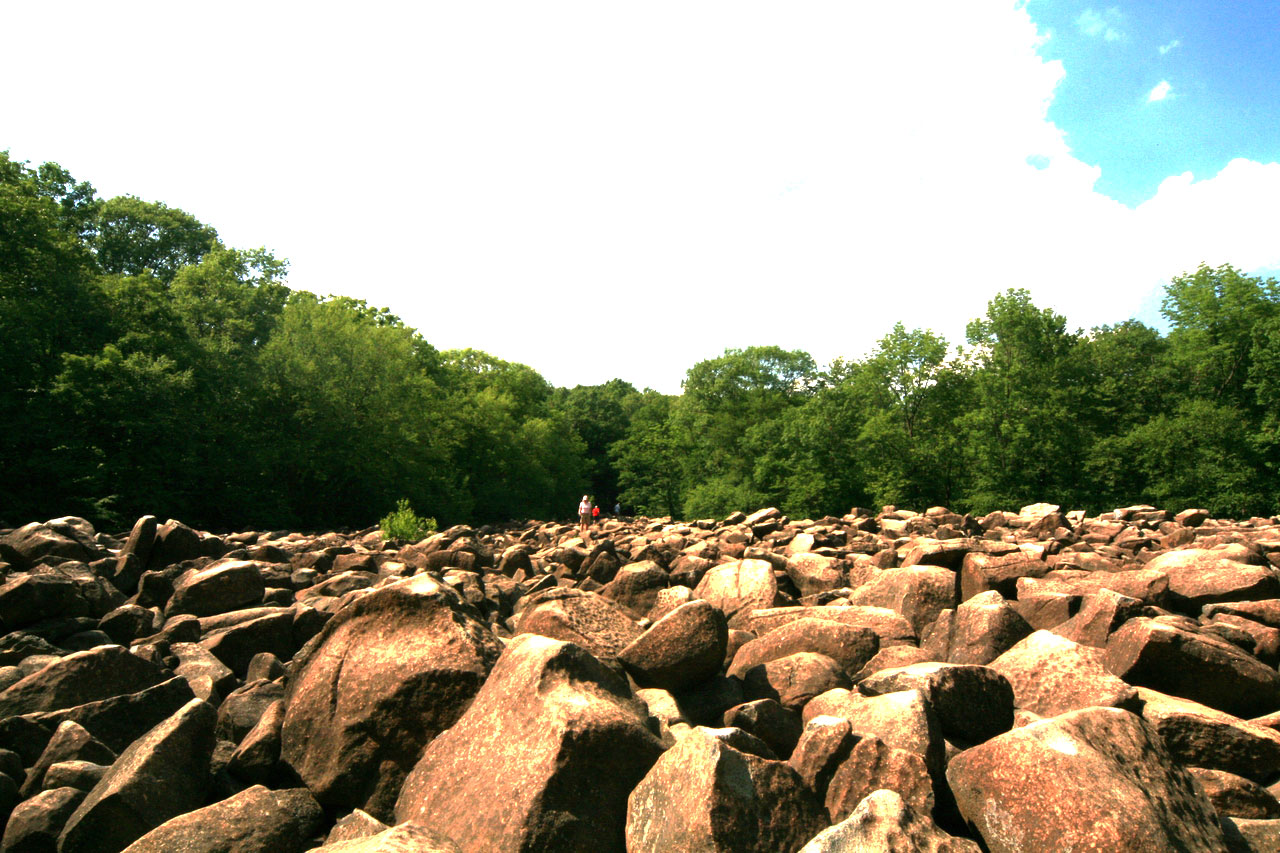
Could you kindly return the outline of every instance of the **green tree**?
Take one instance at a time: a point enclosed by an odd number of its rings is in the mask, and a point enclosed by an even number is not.
[[[278,414],[273,422],[273,456],[266,471],[293,523],[311,526],[367,524],[373,508],[390,506],[402,497],[436,517],[458,518],[465,508],[458,502],[449,453],[451,437],[443,415],[443,400],[435,383],[418,368],[416,332],[400,324],[378,324],[360,303],[344,299],[322,299],[306,292],[293,292],[284,308],[279,328],[262,349],[262,366],[269,410]]]
[[[1080,337],[1066,330],[1065,318],[1049,309],[1037,309],[1026,290],[1011,289],[989,301],[986,315],[969,323],[966,336],[971,349],[967,354],[973,372],[969,411],[961,418],[972,475],[965,505],[977,511],[1014,507],[1035,499],[1071,504],[1082,492],[1083,462],[1090,437],[1078,417],[1084,394],[1084,378],[1081,361],[1076,358]]]
[[[93,243],[99,265],[106,272],[134,275],[149,271],[165,282],[172,280],[183,266],[198,263],[205,255],[221,245],[215,230],[184,211],[156,202],[147,202],[132,196],[122,196],[100,203]]]
[[[787,351],[775,346],[725,350],[724,355],[695,364],[686,374],[681,401],[672,413],[671,436],[685,451],[683,510],[687,516],[721,515],[737,509],[749,509],[781,499],[783,487],[779,481],[758,479],[756,462],[778,437],[778,421],[788,409],[801,405],[818,389],[819,373],[811,356],[801,351]]]
[[[33,170],[0,152],[0,420],[5,426],[0,432],[0,511],[8,522],[60,513],[71,488],[55,449],[65,443],[66,425],[49,398],[50,385],[61,368],[63,354],[88,352],[100,345],[106,318],[94,281],[92,259],[80,239],[58,189],[50,184],[52,170]]]
[[[630,384],[618,378],[600,385],[554,389],[553,406],[566,416],[573,430],[584,442],[590,485],[587,491],[596,496],[597,503],[610,507],[619,495],[618,472],[609,458],[609,447],[625,437],[630,421],[630,412],[638,403],[641,394]]]
[[[684,488],[683,472],[686,458],[683,447],[676,437],[671,413],[677,399],[646,388],[633,408],[625,435],[609,448],[610,463],[618,473],[619,499],[625,507],[643,515],[679,516]]]

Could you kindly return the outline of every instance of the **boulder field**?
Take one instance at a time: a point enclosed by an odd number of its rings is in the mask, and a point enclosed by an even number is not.
[[[1280,518],[1211,519],[1205,511],[1132,506],[1091,517],[1040,504],[977,518],[945,510],[854,509],[842,518],[790,519],[772,507],[719,520],[605,519],[583,537],[575,525],[552,522],[451,528],[414,543],[384,541],[377,530],[313,535],[277,530],[214,535],[147,515],[115,536],[70,516],[0,532],[0,853],[499,851],[761,851],[1280,851]]]

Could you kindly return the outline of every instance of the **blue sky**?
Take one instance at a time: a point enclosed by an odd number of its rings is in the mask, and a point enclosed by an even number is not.
[[[1055,0],[1031,0],[1026,7],[1041,33],[1048,36],[1038,52],[1047,59],[1061,61],[1066,73],[1055,94],[1047,117],[1066,133],[1066,141],[1077,159],[1102,168],[1097,190],[1131,207],[1152,197],[1163,179],[1189,171],[1199,178],[1213,177],[1235,157],[1267,163],[1280,159],[1280,2],[1253,0],[1133,0],[1117,4],[1093,4]]]
[[[533,367],[558,386],[617,378],[675,393],[689,367],[730,347],[776,345],[809,352],[820,362],[864,355],[898,322],[962,343],[965,327],[1004,288],[1022,287],[1078,329],[1137,317],[1154,322],[1165,283],[1203,262],[1251,271],[1280,268],[1280,171],[1276,3],[933,0],[889,3],[656,0],[635,4],[579,0],[477,0],[341,4],[226,0],[216,8],[164,0],[47,0],[8,17],[0,74],[9,83],[0,113],[0,147],[19,159],[58,162],[108,196],[129,193],[190,211],[235,247],[266,247],[291,262],[291,286],[346,295],[391,308],[439,348],[474,347]]]

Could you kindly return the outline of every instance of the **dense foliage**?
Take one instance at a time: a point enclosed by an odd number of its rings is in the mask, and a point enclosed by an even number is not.
[[[1280,284],[1232,269],[1203,267],[1173,280],[1162,303],[1168,334],[1135,322],[1071,332],[1062,316],[1034,305],[1025,289],[997,294],[957,348],[931,332],[896,325],[866,358],[819,367],[807,353],[768,346],[734,350],[691,367],[678,397],[637,389],[619,378],[598,386],[554,388],[533,369],[472,350],[439,352],[392,313],[346,297],[317,295],[285,286],[287,264],[265,251],[227,248],[214,229],[182,211],[132,197],[106,199],[53,163],[32,168],[0,155],[0,525],[71,513],[119,526],[146,512],[211,528],[366,526],[404,501],[445,523],[570,516],[584,491],[608,509],[619,499],[627,511],[700,518],[770,504],[797,516],[845,513],[853,505],[947,506],[976,513],[1043,500],[1093,510],[1142,501],[1177,510],[1195,504],[1223,517],[1274,513],[1280,464]]]

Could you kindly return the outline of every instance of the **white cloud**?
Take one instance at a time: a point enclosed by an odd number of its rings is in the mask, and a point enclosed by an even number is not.
[[[1159,54],[1163,56],[1181,45],[1180,40],[1176,39],[1167,44],[1158,47]]]
[[[1086,35],[1093,37],[1101,36],[1105,41],[1117,41],[1124,39],[1124,33],[1117,28],[1123,20],[1123,16],[1120,10],[1115,7],[1107,8],[1101,13],[1090,7],[1084,10],[1076,21],[1077,28]]]
[[[1132,210],[1094,191],[1101,171],[1076,159],[1046,113],[1065,70],[1035,53],[1042,39],[1023,8],[1007,2],[887,4],[809,3],[782,7],[653,1],[641,7],[557,0],[536,4],[479,0],[468,4],[378,5],[357,16],[323,7],[304,17],[269,4],[230,4],[212,19],[180,4],[158,4],[133,18],[95,3],[75,12],[33,5],[33,32],[59,25],[64,61],[50,65],[38,40],[17,40],[0,57],[0,75],[41,66],[40,84],[12,91],[0,116],[0,144],[21,159],[56,160],[109,195],[130,192],[190,210],[237,246],[267,245],[291,260],[293,287],[350,294],[393,309],[439,347],[473,346],[533,366],[555,384],[595,383],[615,377],[673,392],[691,365],[730,346],[769,344],[806,349],[820,361],[864,353],[899,320],[962,341],[965,324],[1006,287],[1028,287],[1036,301],[1083,327],[1130,318],[1166,278],[1205,262],[1253,268],[1280,264],[1279,166],[1235,161],[1217,176],[1171,177],[1149,202]],[[107,72],[94,57],[104,41],[116,46]]]
[[[1172,85],[1166,80],[1162,80],[1147,94],[1147,102],[1155,102],[1162,101],[1171,96]]]

